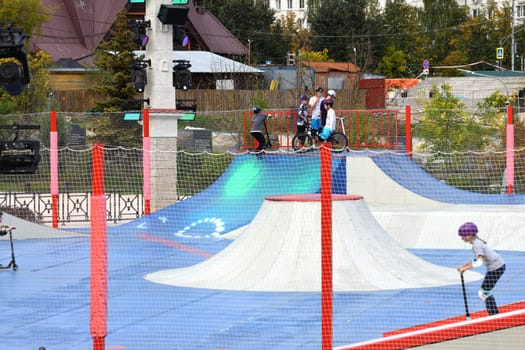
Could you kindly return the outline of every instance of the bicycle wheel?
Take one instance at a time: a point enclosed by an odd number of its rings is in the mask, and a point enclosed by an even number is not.
[[[332,150],[335,152],[340,152],[345,151],[348,145],[348,140],[344,134],[340,132],[334,132],[330,137],[331,144],[332,146]]]
[[[312,139],[310,135],[306,134],[296,134],[292,139],[292,146],[295,151],[296,151],[304,149],[310,149],[312,146]]]

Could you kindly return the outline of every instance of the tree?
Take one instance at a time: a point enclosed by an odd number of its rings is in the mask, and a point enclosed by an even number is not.
[[[398,78],[403,77],[407,69],[407,62],[405,54],[403,51],[399,50],[392,46],[387,48],[387,49],[382,59],[382,61],[379,65],[379,71],[384,75],[391,78]]]
[[[424,8],[420,12],[421,22],[425,30],[425,35],[428,45],[428,59],[432,62],[442,63],[451,50],[450,44],[451,40],[458,37],[457,27],[463,23],[468,19],[467,7],[460,7],[455,0],[443,0],[439,1],[429,0],[423,0]]]
[[[44,5],[42,0],[0,0],[0,23],[6,25],[11,23],[15,25],[15,27],[22,29],[30,36],[35,35],[39,35],[41,32],[41,26],[48,20],[50,13],[50,9],[45,6]]]
[[[264,0],[206,0],[206,7],[231,33],[241,40],[246,40],[243,44],[247,45],[247,39],[250,40],[251,56],[250,60],[254,63],[259,63],[270,60],[284,64],[286,57],[286,51],[283,55],[280,43],[282,39],[279,30],[272,30],[275,12],[269,8]]]
[[[23,91],[20,95],[12,96],[0,89],[0,114],[37,112],[44,110],[48,96],[51,91],[48,79],[48,69],[52,62],[50,56],[39,50],[38,52],[28,55],[28,64],[30,68],[31,82]],[[22,29],[31,39],[31,36],[40,33],[41,27],[47,20],[49,15],[41,0],[0,0],[0,23],[5,25],[12,24],[16,28]]]
[[[131,75],[131,69],[137,58],[133,51],[137,48],[132,40],[133,32],[129,29],[125,12],[120,12],[110,33],[109,38],[101,42],[95,52],[94,64],[98,68],[95,74],[97,83],[93,87],[94,91],[100,96],[93,109],[94,112],[110,112],[108,113],[101,113],[95,118],[91,118],[89,127],[93,130],[98,140],[103,143],[121,146],[140,146],[142,127],[123,120],[122,113],[114,113],[122,111],[123,104],[135,98],[136,92],[132,84]],[[123,128],[127,132],[122,132]]]
[[[435,153],[439,152],[444,153],[450,153],[454,151],[463,151],[467,150],[478,151],[483,150],[485,146],[489,145],[491,141],[491,136],[494,136],[493,129],[486,127],[476,116],[465,112],[465,105],[461,103],[460,99],[452,94],[452,86],[445,84],[440,87],[433,86],[431,93],[432,97],[429,102],[424,105],[423,115],[421,121],[417,126],[414,133],[422,141],[421,150],[427,152]]]
[[[405,0],[393,0],[386,3],[384,11],[384,21],[385,35],[384,44],[386,48],[384,55],[388,52],[392,52],[399,51],[403,52],[406,68],[403,70],[399,70],[395,76],[413,77],[418,75],[422,70],[422,62],[427,58],[426,48],[429,44],[424,41],[421,34],[422,30],[418,16],[417,10],[414,6],[407,5]],[[388,76],[385,71],[381,68],[380,72]],[[390,57],[386,60],[392,60]]]
[[[28,57],[28,61],[31,73],[31,81],[29,87],[24,90],[20,95],[14,96],[4,94],[1,99],[5,101],[10,101],[9,103],[13,108],[13,112],[20,113],[29,113],[46,111],[48,99],[52,91],[51,87],[49,83],[48,70],[52,63],[51,57],[46,53],[42,51],[38,51]]]
[[[316,5],[310,7],[308,13],[308,19],[312,36],[312,51],[322,51],[327,48],[331,58],[337,61],[345,61],[354,60],[354,54],[353,49],[355,47],[361,58],[359,62],[364,62],[367,51],[367,38],[364,28],[366,28],[366,12],[367,0],[361,0],[351,1],[347,0],[325,0]]]
[[[285,16],[283,16],[275,21],[274,27],[278,25],[282,28],[283,43],[286,47],[287,51],[295,53],[300,52],[298,51],[304,52],[309,51],[311,47],[311,38],[309,30],[302,28],[302,24],[300,20],[296,17],[295,13],[291,12]]]

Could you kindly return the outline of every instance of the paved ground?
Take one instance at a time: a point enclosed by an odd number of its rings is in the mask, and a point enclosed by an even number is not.
[[[253,155],[233,166],[214,186],[209,197],[202,197],[202,210],[192,211],[182,205],[180,210],[172,207],[151,216],[123,226],[108,228],[109,280],[107,349],[229,349],[319,349],[321,344],[320,323],[320,293],[309,286],[301,291],[291,291],[289,287],[271,291],[269,286],[280,281],[274,277],[270,284],[262,282],[263,277],[254,272],[243,277],[265,286],[256,290],[220,289],[152,283],[143,277],[162,271],[193,267],[226,253],[238,243],[221,237],[230,230],[249,229],[251,218],[228,214],[223,204],[225,196],[230,201],[240,200],[252,217],[257,214],[264,197],[258,197],[259,204],[249,205],[254,199],[244,201],[242,193],[252,193],[253,186],[270,194],[316,192],[319,184],[308,180],[319,174],[294,174],[282,189],[261,180],[272,174],[270,162],[283,161],[276,158],[265,163]],[[92,349],[92,340],[89,329],[90,308],[89,303],[90,237],[69,232],[51,239],[48,231],[41,231],[39,238],[14,241],[19,271],[0,270],[0,321],[3,327],[0,349],[36,349],[43,344],[49,350]],[[366,288],[362,290],[348,290],[347,286],[334,293],[334,347],[381,337],[384,332],[464,314],[463,300],[459,281],[448,280],[448,271],[471,258],[469,247],[444,249],[440,247],[411,248],[405,236],[404,244],[390,241],[387,251],[365,265],[375,274],[384,273],[385,278],[398,270],[394,259],[380,269],[375,265],[389,259],[388,253],[403,254],[413,261],[420,259],[425,261],[411,278],[417,282],[425,276],[432,282],[426,286],[384,288],[388,281],[380,281],[380,288]],[[525,256],[521,250],[501,250],[509,268],[495,290],[498,303],[502,305],[519,301],[525,288]],[[240,259],[231,263],[240,272],[244,266],[257,266],[258,250],[262,252],[277,241],[285,245],[282,264],[304,261],[303,270],[308,268],[308,261],[294,257],[308,236],[307,232],[293,243],[277,236],[263,244],[251,243],[246,246],[256,250],[248,263]],[[468,298],[472,312],[484,309],[477,295],[479,280],[467,283]],[[282,215],[290,210],[275,208],[273,203],[263,208],[264,215]],[[0,245],[0,262],[8,263],[10,254],[4,238]],[[374,226],[375,218],[366,214],[364,221],[354,224],[357,228]],[[363,214],[367,213],[366,200],[351,209]],[[445,284],[435,274],[435,270],[444,270]],[[455,243],[458,238],[453,233],[446,238]],[[296,188],[297,177],[307,179]],[[428,206],[428,215],[440,209]],[[503,232],[511,231],[511,227],[501,226]],[[356,235],[346,243],[351,247]],[[374,244],[363,239],[359,244]],[[385,232],[378,229],[373,237]],[[347,261],[339,265],[348,269]],[[487,208],[498,208],[497,203]],[[351,260],[353,254],[346,253]],[[289,227],[283,233],[293,230]]]

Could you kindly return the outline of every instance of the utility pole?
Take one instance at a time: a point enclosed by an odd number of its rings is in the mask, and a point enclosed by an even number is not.
[[[248,39],[248,65],[251,65],[251,44],[252,40],[250,39]]]

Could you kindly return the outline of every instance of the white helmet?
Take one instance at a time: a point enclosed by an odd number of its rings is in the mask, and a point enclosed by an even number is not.
[[[335,99],[336,95],[336,92],[333,90],[328,90],[327,94],[334,97]]]

